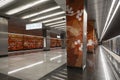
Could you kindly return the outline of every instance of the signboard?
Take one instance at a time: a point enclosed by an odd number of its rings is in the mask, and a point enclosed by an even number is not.
[[[38,23],[26,24],[26,30],[31,30],[38,29],[42,29],[42,23],[38,22],[40,23]]]

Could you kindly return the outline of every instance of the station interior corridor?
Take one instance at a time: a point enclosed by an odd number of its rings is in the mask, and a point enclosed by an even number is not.
[[[4,58],[0,58],[0,62],[1,64],[0,68],[1,74],[1,80],[7,80],[5,79],[12,80],[74,80],[72,79],[79,80],[117,80],[115,76],[114,77],[114,73],[112,70],[112,65],[108,58],[108,53],[105,47],[101,46],[98,46],[95,51],[94,53],[87,53],[87,66],[85,70],[83,71],[80,69],[73,68],[71,67],[67,67],[66,62],[66,50],[59,49],[57,50],[53,50],[48,52],[38,51],[32,52],[29,54],[20,55],[16,56],[12,56]],[[8,72],[8,75],[10,76],[7,76],[6,72]],[[9,63],[6,61],[7,59],[9,62]],[[9,70],[8,68],[9,65]],[[6,66],[5,64],[6,62]]]
[[[120,22],[119,24],[120,18],[120,0],[0,0],[0,80],[120,80]]]

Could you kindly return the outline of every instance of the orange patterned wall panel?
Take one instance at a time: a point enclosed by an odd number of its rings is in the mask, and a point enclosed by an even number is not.
[[[35,38],[36,37],[32,36],[25,35],[24,38],[24,49],[32,49],[36,48],[35,45]]]
[[[90,20],[88,22],[87,33],[88,31],[87,38],[87,51],[90,52],[94,52],[95,45],[97,40],[96,39],[94,25],[94,21]]]
[[[67,2],[67,13],[66,11],[67,17],[67,65],[73,67],[82,67],[82,58],[83,50],[82,52],[83,42],[83,12],[84,0],[66,0]]]
[[[27,35],[21,34],[17,34],[9,33],[8,36],[8,44],[9,42],[8,46],[8,50],[11,51],[22,50],[37,49],[42,49],[43,47],[43,37],[37,36]],[[50,47],[52,48],[57,47],[61,47],[61,39],[53,38],[52,37],[50,41],[51,41]]]
[[[38,49],[43,48],[43,37],[38,36],[34,36],[21,34],[14,34],[10,33],[9,35],[8,33],[8,44],[9,42],[8,46],[8,50],[11,51],[19,50],[30,49],[35,49],[40,48]]]
[[[43,37],[38,36],[34,36],[24,35],[24,49],[33,49],[40,48],[38,49],[43,48]]]
[[[36,48],[43,48],[43,38],[41,37],[36,37],[36,38],[35,42]]]
[[[10,51],[17,50],[22,50],[23,48],[23,35],[15,34],[8,34],[8,50],[12,50]]]
[[[51,38],[50,41],[50,47],[52,48],[57,47],[61,47],[61,40],[56,38]]]
[[[57,39],[56,47],[57,45],[57,47],[61,47],[61,43],[62,44],[60,39]]]

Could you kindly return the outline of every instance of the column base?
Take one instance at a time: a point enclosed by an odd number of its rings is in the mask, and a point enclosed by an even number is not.
[[[50,49],[43,49],[43,51],[50,51]]]

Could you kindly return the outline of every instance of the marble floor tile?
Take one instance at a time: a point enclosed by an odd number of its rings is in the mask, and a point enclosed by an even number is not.
[[[87,66],[85,70],[84,71],[80,69],[76,68],[67,67],[66,62],[66,50],[62,49],[56,49],[49,51],[41,51],[28,54],[19,55],[15,56],[6,57],[2,58],[0,58],[0,64],[1,62],[0,69],[0,73],[4,74],[4,76],[1,76],[0,74],[1,79],[0,80],[4,80],[8,78],[6,78],[4,79],[5,76],[10,78],[8,80],[43,80],[116,80],[116,79],[112,71],[105,54],[104,55],[105,51],[100,47],[98,47],[95,51],[95,53],[91,54],[92,53],[87,53]],[[9,76],[7,76],[7,71],[9,74]]]

